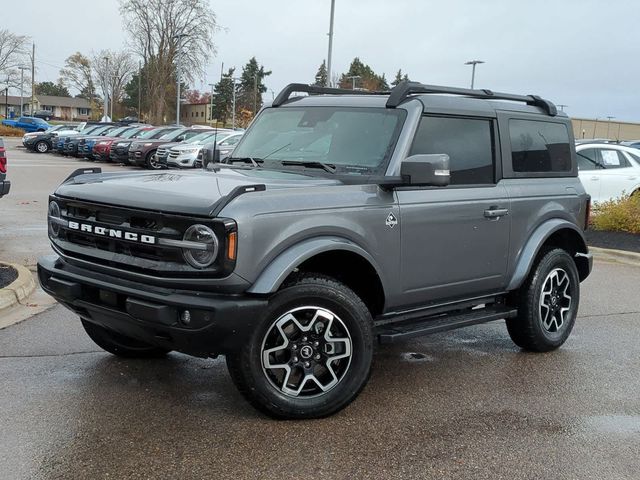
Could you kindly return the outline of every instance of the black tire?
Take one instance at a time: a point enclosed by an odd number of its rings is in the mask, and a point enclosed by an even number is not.
[[[50,150],[49,144],[45,141],[38,141],[34,146],[34,150],[38,153],[46,153]]]
[[[523,349],[535,352],[547,352],[558,348],[564,343],[573,329],[579,305],[580,286],[578,273],[574,260],[564,249],[544,249],[538,256],[538,260],[523,285],[515,296],[518,312],[517,317],[506,320],[508,332],[514,343]]]
[[[81,319],[83,327],[90,338],[100,347],[104,350],[116,356],[127,358],[157,358],[164,357],[170,350],[165,349],[153,346],[106,329],[88,321]]]
[[[157,170],[162,169],[162,166],[158,161],[154,160],[154,155],[155,157],[156,150],[152,150],[146,155],[145,160],[144,166],[148,169]]]
[[[370,374],[373,347],[372,318],[365,304],[352,290],[332,278],[317,274],[304,274],[273,295],[259,325],[252,331],[242,349],[227,356],[226,361],[232,379],[242,395],[258,410],[276,419],[308,419],[328,416],[347,406],[365,386]],[[292,329],[286,334],[276,328],[276,323],[285,321],[290,313],[294,314],[300,325],[310,330],[302,331],[292,322],[279,325],[285,330]],[[276,363],[284,361],[291,369],[286,373],[280,368],[263,367],[265,357],[270,363],[272,354]],[[301,379],[298,386],[283,381],[292,377]],[[263,358],[263,350],[278,350]],[[316,381],[306,380],[310,373]],[[335,342],[327,342],[327,338],[335,338]],[[274,358],[282,354],[286,360]],[[278,371],[284,378],[278,381]],[[316,382],[325,385],[322,389]]]

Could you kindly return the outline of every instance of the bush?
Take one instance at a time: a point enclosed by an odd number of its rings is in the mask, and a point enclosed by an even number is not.
[[[23,136],[25,132],[21,129],[16,128],[8,126],[0,125],[0,137],[4,136],[11,137],[21,137]]]
[[[624,196],[618,199],[595,204],[592,210],[591,222],[591,226],[594,230],[627,232],[629,233],[640,234],[640,193],[635,193],[637,194]]]

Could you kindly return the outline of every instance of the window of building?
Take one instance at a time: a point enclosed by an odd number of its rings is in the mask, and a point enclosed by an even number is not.
[[[476,119],[449,117],[424,116],[421,120],[410,154],[449,154],[451,177],[450,184],[455,185],[490,184],[494,183],[494,146],[492,120],[486,119]]]
[[[85,108],[78,108],[77,111],[79,116],[88,116],[89,114],[89,109]]]
[[[568,172],[572,171],[571,153],[568,130],[565,124],[538,121],[511,119],[509,123],[509,129],[512,153],[512,166],[514,172],[526,172],[530,173],[547,172]]]

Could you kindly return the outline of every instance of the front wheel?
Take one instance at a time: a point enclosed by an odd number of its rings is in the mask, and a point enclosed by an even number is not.
[[[282,419],[303,419],[323,417],[334,413],[348,405],[364,387],[369,377],[373,347],[372,320],[368,309],[352,290],[332,278],[312,274],[302,276],[277,293],[270,302],[261,322],[241,349],[227,356],[227,364],[231,377],[241,393],[256,409],[272,417]]]
[[[542,252],[536,264],[518,293],[518,316],[507,321],[508,333],[515,344],[527,350],[538,352],[545,352],[558,348],[565,342],[572,330],[578,312],[580,287],[578,273],[574,260],[564,249],[551,249]]]
[[[43,141],[38,141],[35,145],[34,149],[39,153],[47,153],[49,150],[49,145],[47,142]]]
[[[82,324],[89,337],[100,347],[106,351],[120,357],[131,358],[159,358],[165,356],[169,351],[131,338],[106,329],[100,326],[82,319]]]
[[[145,162],[147,168],[155,170],[161,169],[163,167],[162,166],[157,159],[155,153],[157,152],[153,151],[147,154]]]

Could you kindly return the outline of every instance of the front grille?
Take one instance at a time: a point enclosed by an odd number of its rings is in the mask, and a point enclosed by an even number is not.
[[[204,223],[212,228],[220,240],[226,238],[227,227],[224,222],[207,219],[184,216],[83,202],[55,197],[54,199],[60,206],[62,219],[82,225],[88,225],[122,233],[119,239],[113,237],[61,226],[59,236],[51,239],[54,247],[65,256],[114,268],[157,276],[189,276],[220,273],[221,269],[216,261],[210,268],[196,271],[186,263],[179,247],[160,245],[158,240],[163,239],[181,240],[187,228],[196,223]],[[124,232],[155,238],[155,244],[149,244],[122,238]],[[224,268],[228,268],[228,262],[220,261]],[[223,255],[222,248],[219,255]]]
[[[174,151],[170,152],[170,153],[168,157],[171,159],[175,159],[179,156],[179,152],[175,152]]]
[[[156,152],[156,156],[158,157],[162,157],[166,156],[167,152],[167,149],[165,148],[158,148]]]

